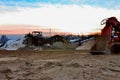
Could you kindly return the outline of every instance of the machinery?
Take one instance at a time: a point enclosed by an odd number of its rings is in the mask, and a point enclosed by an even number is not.
[[[117,19],[116,17],[112,17],[105,19],[101,21],[101,25],[105,24],[105,26],[101,31],[101,35],[97,36],[95,39],[95,43],[90,50],[90,53],[93,54],[107,54],[116,53],[120,52],[120,23]]]
[[[59,41],[60,42],[66,43],[67,45],[68,42],[65,38],[59,35],[55,35],[50,37],[44,37],[42,36],[42,32],[36,31],[31,32],[33,33],[26,34],[24,44],[26,44],[28,46],[34,46],[32,45],[37,46],[44,46],[46,44],[50,44],[51,45],[55,42]]]

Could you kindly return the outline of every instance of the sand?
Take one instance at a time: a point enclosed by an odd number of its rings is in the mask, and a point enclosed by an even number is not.
[[[94,44],[95,44],[95,40],[91,40],[87,42],[82,44],[82,45],[76,48],[76,50],[85,50],[89,51]]]
[[[81,51],[69,50],[51,50],[37,51],[33,51],[29,49],[21,49],[23,50],[11,51],[7,51],[1,50],[0,53],[0,80],[120,80],[120,55],[117,54],[113,55],[92,55],[86,51],[82,52]]]

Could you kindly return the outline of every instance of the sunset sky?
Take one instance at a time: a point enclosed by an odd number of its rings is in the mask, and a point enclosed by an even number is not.
[[[102,28],[100,24],[101,20],[102,20],[105,18],[107,18],[113,16],[117,17],[118,20],[120,20],[120,1],[118,0],[0,0],[0,34],[7,33],[18,33],[31,30],[38,30],[42,28],[52,28],[59,29],[62,31],[76,33],[80,33],[93,32],[97,31]]]

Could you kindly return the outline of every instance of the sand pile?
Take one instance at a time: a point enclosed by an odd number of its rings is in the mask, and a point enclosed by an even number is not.
[[[87,42],[82,44],[82,45],[76,48],[76,50],[90,50],[93,45],[95,44],[95,40],[91,40]]]
[[[51,44],[51,48],[54,49],[74,49],[79,45],[75,43],[70,43],[66,44],[61,42],[55,42],[55,44],[54,42],[52,46]]]

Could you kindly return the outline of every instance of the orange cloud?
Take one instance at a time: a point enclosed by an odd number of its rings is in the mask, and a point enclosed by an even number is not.
[[[51,35],[62,34],[69,34],[67,32],[63,32],[58,29],[54,28],[47,28],[43,27],[45,28],[42,27],[30,25],[0,25],[0,34],[26,34],[33,31],[40,31],[44,33],[46,35]],[[50,33],[51,31],[51,34]]]

